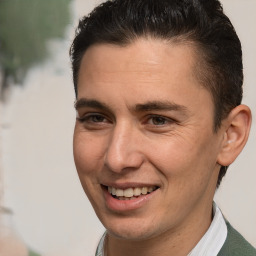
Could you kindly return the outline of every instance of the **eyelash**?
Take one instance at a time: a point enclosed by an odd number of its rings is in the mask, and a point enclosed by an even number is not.
[[[111,120],[104,115],[99,113],[90,113],[82,117],[77,117],[77,120],[82,123],[86,125],[88,125],[88,129],[90,126],[95,127],[97,126],[99,128],[103,125],[107,125],[112,123]],[[145,121],[143,121],[143,125],[145,126],[149,126],[151,128],[163,128],[176,122],[174,119],[167,117],[166,117],[159,115],[150,115],[146,116]],[[155,121],[157,121],[157,123],[159,123],[160,120],[160,124],[158,124],[157,125]]]
[[[103,121],[95,121],[95,120],[93,121],[94,118],[101,118],[107,120],[108,120],[104,115],[95,113],[90,113],[92,114],[88,114],[83,117],[79,118],[81,117],[77,117],[77,120],[82,123],[103,123]]]
[[[157,126],[161,126],[161,127],[174,122],[174,120],[170,118],[165,117],[160,115],[151,115],[147,118],[147,122],[149,122],[149,120],[152,120],[153,121],[153,119],[159,119],[165,123],[163,124],[154,124],[154,122],[152,122],[153,123],[149,125]]]

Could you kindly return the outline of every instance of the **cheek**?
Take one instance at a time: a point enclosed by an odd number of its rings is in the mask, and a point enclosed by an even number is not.
[[[158,209],[163,209],[163,211],[169,211],[173,213],[173,216],[187,214],[193,206],[205,192],[213,180],[212,175],[214,171],[215,161],[214,152],[210,147],[206,148],[206,143],[201,141],[201,144],[195,142],[192,144],[184,139],[183,143],[181,140],[167,144],[167,142],[163,147],[155,148],[156,155],[154,164],[161,173],[163,184],[163,188],[164,198],[166,198],[165,203]]]
[[[73,149],[74,155],[74,159],[77,169],[79,175],[89,175],[91,172],[95,173],[95,171],[100,169],[100,166],[103,160],[104,152],[104,148],[101,146],[105,144],[103,143],[99,143],[99,138],[90,136],[84,132],[75,132],[74,135]]]
[[[178,186],[184,186],[184,183],[195,183],[199,184],[203,182],[203,179],[211,175],[211,170],[213,170],[216,163],[216,159],[217,155],[214,143],[210,143],[206,136],[194,134],[193,136],[185,137],[187,136],[181,137],[181,136],[170,138],[166,138],[165,142],[158,143],[159,146],[150,147],[154,149],[154,155],[151,151],[151,160],[157,168],[157,169],[161,171],[164,176],[168,178],[168,181]]]
[[[99,174],[102,168],[102,151],[99,147],[97,141],[89,136],[84,132],[74,132],[73,150],[74,154],[74,159],[78,175],[82,186],[88,198],[91,202],[91,203],[95,208],[95,199],[98,195],[97,192],[100,187],[98,180]]]

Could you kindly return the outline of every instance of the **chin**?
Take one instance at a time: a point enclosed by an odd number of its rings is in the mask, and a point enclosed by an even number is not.
[[[139,241],[146,240],[154,237],[158,235],[158,233],[162,233],[156,227],[155,229],[155,225],[152,225],[152,221],[138,220],[133,220],[135,219],[127,221],[119,220],[112,221],[114,222],[112,223],[108,222],[107,224],[103,223],[104,225],[107,230],[108,234],[117,238],[118,239],[132,240]]]
[[[133,241],[140,241],[149,239],[152,237],[151,234],[143,230],[135,230],[134,228],[132,231],[130,227],[129,229],[115,230],[111,229],[107,229],[108,234],[117,238],[117,239],[121,239]]]

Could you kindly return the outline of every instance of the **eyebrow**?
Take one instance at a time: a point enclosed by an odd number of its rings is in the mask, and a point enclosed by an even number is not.
[[[166,101],[152,101],[142,104],[138,104],[135,106],[135,110],[136,112],[151,111],[160,111],[164,110],[171,111],[178,111],[187,112],[188,110],[186,106],[180,105],[172,102]]]
[[[82,99],[80,99],[76,101],[75,100],[74,106],[77,111],[80,108],[86,107],[95,108],[97,109],[111,112],[110,108],[105,104],[96,100],[92,99],[80,98]]]
[[[167,101],[151,101],[144,103],[140,104],[136,104],[135,106],[131,108],[132,111],[137,112],[161,111],[180,111],[185,113],[189,111],[188,110],[186,106]],[[103,103],[97,100],[93,99],[90,99],[82,98],[76,101],[75,100],[74,106],[77,111],[80,108],[87,107],[94,108],[105,111],[112,112],[110,107]]]

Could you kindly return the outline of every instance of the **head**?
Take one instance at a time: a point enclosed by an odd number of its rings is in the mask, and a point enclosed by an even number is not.
[[[187,0],[116,0],[105,2],[80,21],[71,50],[73,76],[77,100],[76,106],[78,115],[74,138],[74,152],[77,169],[84,189],[101,221],[115,234],[123,237],[145,239],[172,229],[182,228],[189,219],[197,219],[207,208],[209,214],[214,191],[226,172],[226,168],[240,152],[247,139],[250,120],[248,108],[241,106],[243,76],[242,69],[242,56],[240,42],[230,21],[224,14],[219,1]],[[124,202],[123,193],[132,193],[135,197],[137,192],[150,194]],[[231,144],[236,145],[236,150],[230,151]],[[117,194],[121,202],[109,194]]]
[[[154,38],[172,42],[179,44],[189,44],[193,45],[201,63],[195,71],[197,76],[201,83],[211,94],[215,106],[214,113],[214,125],[213,129],[217,131],[221,124],[221,121],[227,116],[230,111],[241,103],[242,97],[243,72],[242,53],[240,41],[229,19],[223,12],[222,6],[218,0],[205,1],[197,0],[172,0],[156,1],[152,0],[138,1],[107,1],[95,9],[90,15],[85,17],[80,21],[77,29],[75,38],[70,51],[72,62],[74,87],[76,95],[78,94],[77,82],[82,58],[87,49],[93,45],[104,43],[125,46],[130,44],[139,38]],[[217,186],[219,186],[221,181],[227,170],[227,166],[222,166],[220,170]]]

